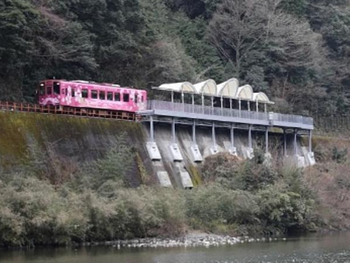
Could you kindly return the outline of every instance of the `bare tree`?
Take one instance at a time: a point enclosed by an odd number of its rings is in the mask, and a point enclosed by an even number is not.
[[[320,51],[322,48],[322,39],[320,35],[314,33],[307,22],[301,21],[283,12],[279,7],[282,0],[269,0],[265,1],[257,0],[225,0],[219,7],[210,24],[208,33],[211,40],[219,50],[221,55],[232,65],[236,72],[237,77],[241,77],[245,70],[242,65],[249,59],[255,60],[249,56],[254,50],[258,50],[263,47],[282,65],[288,67],[309,66],[317,66],[323,57]]]

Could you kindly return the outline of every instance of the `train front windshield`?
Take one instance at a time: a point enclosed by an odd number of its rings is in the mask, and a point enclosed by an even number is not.
[[[41,82],[39,87],[39,91],[38,92],[39,96],[44,96],[45,94],[45,83],[43,82]]]
[[[39,90],[38,92],[39,96],[54,95],[60,95],[60,82],[56,81],[55,82],[49,81],[44,82],[46,81],[40,83]]]

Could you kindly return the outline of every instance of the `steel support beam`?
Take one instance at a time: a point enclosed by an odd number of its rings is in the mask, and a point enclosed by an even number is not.
[[[312,153],[312,130],[310,130],[309,133],[309,153]]]
[[[213,146],[215,149],[216,145],[216,138],[215,127],[215,123],[213,123],[212,128],[212,134]]]
[[[221,113],[223,116],[223,97],[220,98],[221,104]]]
[[[202,93],[201,97],[202,101],[202,111],[204,115],[205,102],[204,101],[204,96]]]
[[[194,94],[192,94],[192,112],[194,113],[195,100],[194,99]]]
[[[248,140],[249,148],[252,149],[253,148],[252,145],[252,125],[249,126],[248,136]]]
[[[297,130],[294,130],[294,155],[297,155],[297,134],[298,134]]]
[[[264,150],[266,150],[266,154],[270,153],[269,152],[269,129],[267,126],[265,134],[265,145],[266,149]]]
[[[284,149],[284,156],[287,156],[287,134],[285,129],[283,130],[284,132],[284,137],[283,135],[284,143],[283,145]]]
[[[242,105],[242,103],[240,99],[239,100],[239,115],[241,115]]]
[[[150,119],[150,141],[153,142],[154,142],[154,126],[153,117],[151,114]]]
[[[196,121],[194,120],[192,127],[192,140],[194,145],[196,145]]]
[[[234,135],[235,127],[232,123],[230,133],[231,137],[230,135],[231,139],[231,147],[234,148],[235,140]]]
[[[177,119],[173,118],[172,123],[172,143],[175,144],[176,142],[176,120]]]

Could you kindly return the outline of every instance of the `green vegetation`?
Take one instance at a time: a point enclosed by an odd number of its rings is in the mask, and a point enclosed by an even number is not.
[[[0,246],[66,245],[90,241],[94,242],[143,237],[159,237],[180,236],[192,229],[222,234],[241,235],[285,235],[319,229],[349,229],[350,208],[349,165],[349,153],[344,150],[350,146],[347,141],[335,141],[328,138],[315,138],[315,155],[322,163],[314,168],[303,171],[283,166],[265,167],[263,155],[257,151],[255,160],[245,161],[224,154],[206,159],[202,166],[189,168],[197,186],[193,190],[165,189],[157,187],[154,177],[144,159],[142,130],[136,123],[30,114],[2,113],[0,117],[2,121],[0,141]]]
[[[40,1],[34,0],[5,0],[0,3],[0,100],[33,100],[38,81],[46,78],[83,79],[116,83],[144,88],[167,82],[188,80],[194,82],[211,77],[219,82],[232,77],[238,78],[242,85],[249,82],[255,90],[263,90],[276,101],[276,110],[289,113],[293,112],[311,115],[321,115],[346,114],[349,109],[347,86],[350,82],[349,67],[349,51],[350,9],[346,0],[274,0],[270,1],[250,0],[115,0]]]
[[[121,135],[104,157],[75,170],[68,176],[61,177],[59,182],[54,174],[50,173],[50,167],[34,161],[33,166],[24,166],[21,171],[3,172],[1,176],[0,193],[0,246],[65,245],[75,243],[161,236],[165,237],[182,235],[186,229],[196,229],[225,234],[240,235],[271,235],[288,234],[297,231],[306,231],[315,226],[316,222],[313,216],[315,203],[311,190],[304,186],[301,172],[297,170],[285,171],[281,174],[254,161],[243,162],[221,155],[208,159],[203,168],[204,183],[191,191],[178,190],[141,186],[135,189],[129,187],[128,174],[133,165],[131,161],[135,156],[125,142],[125,136]],[[42,160],[42,155],[36,149],[31,151],[31,156]],[[214,171],[211,162],[219,162]],[[57,180],[52,180],[53,175]]]

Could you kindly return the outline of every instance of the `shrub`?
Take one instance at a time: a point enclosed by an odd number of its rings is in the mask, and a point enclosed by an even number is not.
[[[266,187],[274,183],[277,179],[278,175],[274,169],[266,166],[256,159],[244,161],[242,161],[228,154],[223,154],[213,157],[207,158],[202,169],[203,176],[206,182],[216,182],[226,188],[237,190],[253,191],[253,192]]]
[[[259,201],[259,205],[261,213],[258,217],[268,226],[272,226],[276,229],[279,229],[283,232],[301,231],[306,229],[310,223],[310,219],[314,205],[314,201],[312,199],[306,198],[297,193],[283,190],[276,186],[272,186],[264,190],[262,190],[258,193]]]
[[[348,150],[349,149],[345,148],[342,150],[341,150],[336,147],[334,147],[332,151],[332,160],[338,163],[345,163],[347,160]]]
[[[224,189],[219,185],[214,184],[203,187],[200,187],[186,194],[187,202],[187,215],[191,222],[195,222],[193,226],[200,226],[200,225],[208,227],[221,224],[228,225],[233,225],[256,223],[257,219],[256,216],[259,210],[255,197],[251,194],[245,191],[239,191]]]

